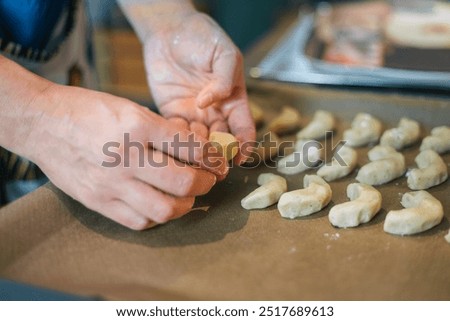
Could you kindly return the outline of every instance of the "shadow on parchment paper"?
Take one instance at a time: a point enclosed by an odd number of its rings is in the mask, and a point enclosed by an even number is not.
[[[81,204],[65,194],[52,184],[49,184],[45,187],[52,190],[58,197],[73,217],[86,227],[92,231],[100,234],[108,238],[151,247],[175,247],[216,242],[222,239],[228,234],[242,229],[246,224],[248,220],[249,214],[239,211],[230,209],[224,210],[229,205],[223,195],[230,193],[226,191],[228,183],[222,182],[213,187],[207,196],[197,198],[193,208],[202,208],[209,209],[207,211],[199,209],[192,211],[183,217],[162,225],[143,231],[133,231],[95,212],[88,209]]]

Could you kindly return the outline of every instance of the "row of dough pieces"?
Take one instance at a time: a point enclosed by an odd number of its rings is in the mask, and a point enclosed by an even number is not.
[[[380,145],[369,151],[368,156],[371,163],[364,165],[358,173],[357,180],[370,185],[381,185],[401,176],[405,173],[405,161],[403,155],[395,151],[415,143],[420,138],[420,126],[418,122],[407,118],[402,118],[397,128],[386,130],[381,137],[382,125],[380,121],[368,113],[360,113],[355,117],[350,128],[343,133],[345,145],[341,147],[331,163],[319,169],[318,175],[330,181],[349,175],[357,165],[357,152],[351,147],[358,147],[380,141]],[[316,140],[324,137],[335,128],[335,119],[331,113],[319,110],[315,114],[311,122],[297,134],[298,140],[295,145],[295,152],[279,160],[277,164],[277,170],[281,173],[289,175],[300,173],[318,165],[322,158],[323,147]],[[444,182],[447,178],[447,167],[439,155],[450,150],[450,128],[446,126],[441,126],[433,129],[430,136],[424,138],[420,148],[421,152],[415,159],[419,169],[415,169],[407,173],[409,187],[414,190],[426,189]],[[278,134],[297,128],[300,118],[298,111],[291,107],[285,107],[280,116],[269,124],[268,131]],[[264,154],[264,148],[259,147],[262,158],[272,157],[273,152]]]
[[[391,181],[403,175],[406,170],[404,156],[398,150],[415,143],[419,139],[420,127],[416,121],[405,118],[401,119],[398,127],[388,130],[381,136],[381,122],[369,114],[357,114],[352,124],[352,128],[345,131],[344,136],[345,144],[336,152],[331,163],[323,166],[318,170],[317,174],[326,180],[330,181],[347,176],[354,170],[357,164],[357,152],[351,146],[361,146],[380,141],[380,145],[374,147],[368,153],[369,163],[365,165],[359,170],[356,178],[359,182],[371,185],[380,185]],[[442,126],[432,129],[432,135],[425,138],[420,147],[421,151],[415,159],[418,169],[414,169],[408,172],[407,185],[414,190],[420,190],[429,188],[443,183],[448,178],[447,166],[438,153],[444,153],[450,150],[450,127]],[[319,142],[307,139],[317,139],[324,137],[326,133],[334,129],[334,118],[330,113],[323,111],[318,111],[310,124],[297,134],[298,140],[295,146],[295,152],[279,160],[277,164],[277,170],[281,173],[290,175],[300,173],[313,167],[321,161],[323,150]],[[311,128],[315,129],[311,135]]]
[[[299,217],[307,216],[319,211],[330,203],[332,196],[332,191],[328,183],[318,175],[305,175],[303,182],[304,188],[288,192],[286,178],[270,173],[259,174],[258,182],[261,186],[240,201],[243,208],[248,209],[262,209],[277,203],[277,207],[282,217],[293,219]],[[425,231],[437,225],[442,221],[444,214],[442,204],[428,192],[424,191],[404,193],[401,203],[405,208],[401,210],[392,210],[387,214],[384,224],[384,231],[392,234],[403,235],[410,235]],[[332,225],[342,228],[353,227],[369,222],[381,209],[382,199],[380,192],[370,185],[359,183],[353,183],[347,186],[347,195],[350,201],[333,206],[330,211],[328,217]]]
[[[405,170],[404,156],[396,151],[417,142],[420,135],[420,125],[412,119],[401,118],[398,127],[385,131],[380,140],[380,145],[370,150],[368,155],[371,162],[360,169],[356,178],[361,184],[350,184],[347,189],[347,194],[351,201],[332,208],[329,217],[332,224],[339,227],[351,227],[370,221],[381,208],[381,194],[369,185],[378,185],[386,183],[404,174]],[[262,186],[242,200],[242,206],[247,209],[268,207],[280,200],[278,208],[282,216],[292,218],[311,214],[320,210],[328,204],[331,199],[331,189],[322,177],[329,181],[349,175],[356,166],[357,160],[356,151],[345,145],[339,150],[340,162],[335,157],[331,163],[319,169],[318,176],[306,175],[304,181],[305,189],[286,193],[286,182],[282,177],[270,174],[284,180],[284,183],[278,179],[273,182],[263,175],[258,181]],[[402,204],[406,209],[399,211],[391,211],[387,216],[384,228],[389,233],[405,235],[424,231],[438,224],[443,219],[443,209],[441,203],[426,191],[404,194]],[[408,186],[412,189],[424,189],[440,184],[447,179],[447,166],[437,153],[444,153],[450,150],[450,128],[445,126],[434,128],[429,136],[423,140],[420,148],[421,152],[415,159],[419,168],[411,171],[408,176]],[[279,171],[285,174],[295,174],[307,170],[321,159],[321,148],[308,139],[320,139],[335,128],[335,119],[331,113],[324,111],[317,111],[309,124],[297,134],[296,152],[280,160],[277,167]],[[348,145],[355,147],[377,142],[381,137],[382,126],[379,120],[367,113],[359,113],[353,121],[351,127],[343,133]],[[275,131],[286,131],[293,126],[297,126],[300,117],[297,111],[288,107],[283,109],[283,113],[269,125],[269,129]],[[308,165],[300,161],[301,155],[305,150],[308,155]],[[276,195],[271,193],[274,185],[282,192],[275,201]],[[271,205],[259,207],[265,202]],[[424,211],[429,205],[432,210]],[[450,241],[450,232],[446,240]]]
[[[367,113],[358,113],[351,124],[351,128],[345,131],[343,137],[349,146],[356,147],[364,146],[371,143],[375,143],[379,140],[383,129],[381,121]],[[398,150],[413,144],[419,139],[420,133],[420,126],[418,122],[414,120],[406,118],[402,118],[399,123],[397,128],[393,128],[385,131],[380,141],[380,145],[390,146]],[[334,117],[329,111],[317,110],[309,124],[297,133],[297,140],[317,140],[325,137],[327,133],[333,131],[335,127],[336,121]],[[297,130],[302,117],[296,108],[285,106],[279,116],[272,120],[268,126],[268,131],[280,135]],[[434,128],[431,132],[431,135],[424,139],[420,148],[421,151],[431,149],[435,151],[439,154],[443,154],[450,150],[450,129],[447,125]],[[250,101],[250,106],[256,125],[260,125],[264,121],[262,108]]]

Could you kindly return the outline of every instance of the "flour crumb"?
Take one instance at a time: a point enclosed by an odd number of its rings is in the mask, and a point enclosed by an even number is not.
[[[244,178],[244,183],[246,184],[247,183],[249,178],[247,174]]]
[[[338,233],[334,234],[333,233],[330,237],[330,240],[336,240],[340,238],[340,234]]]
[[[328,239],[333,241],[338,239],[340,238],[340,234],[338,233],[333,234],[325,233],[324,232],[324,237],[328,238]]]

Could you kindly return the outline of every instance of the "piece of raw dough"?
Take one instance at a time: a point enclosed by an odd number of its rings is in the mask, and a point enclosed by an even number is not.
[[[352,121],[351,128],[344,131],[343,138],[349,146],[357,147],[364,146],[371,143],[376,143],[379,139],[381,135],[382,129],[382,125],[380,121],[373,116],[367,113],[358,113]]]
[[[405,193],[402,198],[401,203],[404,209],[398,210],[391,210],[387,215],[384,224],[384,231],[388,233],[399,235],[409,235],[419,233],[428,230],[437,225],[442,221],[444,214],[442,203],[426,191],[413,192]]]
[[[342,228],[355,227],[361,224],[369,222],[378,212],[380,210],[382,202],[382,197],[380,192],[371,186],[369,185],[358,183],[353,183],[347,186],[347,195],[350,200],[351,201],[333,206],[329,213],[329,219],[332,225]]]
[[[281,197],[277,206],[282,217],[293,219],[297,217],[306,216],[318,212],[330,202],[332,195],[332,191],[329,185],[320,177],[316,175],[305,175],[303,181],[304,188],[285,193]]]
[[[385,131],[381,137],[380,141],[380,145],[385,146],[390,146],[396,149],[396,150],[400,150],[415,143],[419,139],[420,133],[420,126],[418,122],[408,118],[404,117],[400,119],[400,120],[397,128],[393,128]]]
[[[356,180],[362,183],[370,185],[380,185],[391,181],[403,175],[405,171],[405,159],[403,155],[395,150],[391,147],[377,145],[368,152],[368,157],[371,162],[363,166],[359,171],[356,177]]]
[[[287,191],[287,186],[286,179],[280,176],[269,173],[263,173],[258,176],[257,182],[260,186],[248,195],[243,199],[241,201],[241,206],[246,209],[262,209],[277,203],[281,195]]]
[[[297,139],[314,139],[316,140],[325,137],[327,133],[333,131],[335,124],[335,119],[333,115],[329,112],[323,110],[319,110],[315,112],[312,120],[307,126],[297,133]]]
[[[415,159],[418,168],[411,170],[407,175],[407,183],[409,188],[413,190],[420,190],[427,189],[434,186],[438,185],[446,181],[448,177],[447,167],[445,163],[441,157],[435,151],[431,150],[425,150],[421,152]]]
[[[439,154],[443,154],[450,151],[450,127],[446,126],[441,126],[431,129],[431,135],[424,138],[422,141],[420,148],[421,151],[428,150],[433,150]]]
[[[231,160],[235,157],[239,150],[239,144],[235,137],[232,134],[223,132],[211,132],[209,138],[209,139],[213,146],[217,148],[223,155],[227,161]]]
[[[332,162],[328,164],[324,164],[318,171],[317,174],[329,182],[349,175],[353,171],[357,164],[357,152],[352,148],[345,145],[338,149],[333,157]]]
[[[277,171],[283,174],[290,175],[298,174],[307,170],[315,167],[321,162],[323,151],[322,145],[319,142],[311,140],[298,140],[295,145],[295,149],[293,153],[279,160],[277,164]]]
[[[249,100],[249,106],[252,117],[256,126],[260,126],[263,123],[264,119],[264,113],[262,109],[258,104],[251,100]]]
[[[270,122],[268,126],[268,130],[274,132],[279,135],[287,134],[293,131],[298,130],[301,120],[301,116],[298,110],[292,107],[288,106],[284,106],[280,114],[274,119]]]

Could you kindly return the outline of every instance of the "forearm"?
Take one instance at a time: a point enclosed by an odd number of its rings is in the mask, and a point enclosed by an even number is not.
[[[8,59],[0,55],[0,146],[25,157],[31,158],[33,145],[32,138],[32,132],[35,125],[43,113],[47,112],[50,106],[41,107],[37,107],[36,101],[39,100],[52,83],[30,72]]]
[[[138,35],[141,41],[143,41],[153,33],[166,28],[170,28],[173,24],[179,24],[182,18],[188,15],[195,13],[195,9],[190,0],[118,0],[120,6]]]

